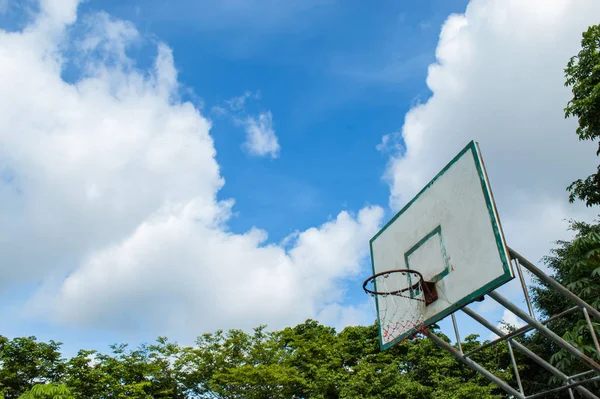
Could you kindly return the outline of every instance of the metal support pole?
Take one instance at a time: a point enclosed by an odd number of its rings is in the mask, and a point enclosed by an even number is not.
[[[460,355],[464,354],[462,347],[461,341],[458,328],[456,321],[455,314],[453,313],[452,312],[451,316],[454,328],[456,339],[460,353],[462,354]]]
[[[526,325],[506,335],[504,335],[499,338],[482,345],[465,354],[465,356],[470,356],[477,352],[486,348],[494,345],[497,343],[508,339],[517,337],[528,332],[529,331],[535,329],[531,325]],[[547,324],[547,323],[556,319],[570,314],[580,309],[577,305],[567,310],[551,317],[540,322],[543,324]]]
[[[600,345],[591,320],[589,316],[588,312],[586,308],[582,308],[586,321],[590,330],[590,333],[592,337],[592,339],[595,345],[598,356],[600,356]]]
[[[517,258],[520,264],[531,272],[544,282],[560,293],[573,301],[583,308],[586,308],[593,317],[600,321],[600,312],[577,296],[556,281],[511,248],[508,248],[510,256],[513,258]]]
[[[518,258],[515,258],[515,264],[521,285],[529,312],[530,316],[535,319],[536,318],[530,298],[526,283],[523,274]]]
[[[594,369],[600,372],[600,365],[563,339],[555,333],[536,320],[532,318],[525,312],[498,293],[494,291],[488,294],[488,295],[500,304],[520,318],[537,329],[541,333],[571,354]]]
[[[446,350],[458,360],[476,371],[480,373],[503,389],[508,393],[518,399],[526,399],[523,395],[508,384],[471,359],[463,357],[459,351],[436,335],[427,329],[423,333],[439,346]]]
[[[525,395],[520,376],[516,360],[514,354],[513,349],[510,343],[510,341],[507,341],[507,344],[509,352],[514,370],[515,376],[520,392],[524,395]]]
[[[570,383],[570,379],[576,377],[574,376],[570,377],[543,359],[523,345],[517,341],[509,340],[510,344],[522,352],[548,371],[555,376],[565,381],[567,384]],[[461,310],[472,318],[497,335],[501,336],[505,333],[481,316],[469,308],[464,306]],[[589,399],[600,399],[600,398],[581,386],[577,386],[573,388],[585,397]],[[571,398],[573,398],[573,396],[570,388],[569,390]]]
[[[552,389],[542,392],[529,396],[525,398],[528,399],[543,398],[548,396],[548,394],[555,393],[562,391],[569,388],[564,386]],[[584,381],[579,381],[572,384],[571,383],[571,387],[577,387],[581,385],[589,382],[593,382],[600,381],[600,376],[596,377],[594,377]]]
[[[574,380],[577,378],[579,378],[596,372],[593,370],[587,370],[589,371],[579,373],[574,375],[568,376],[569,380]]]

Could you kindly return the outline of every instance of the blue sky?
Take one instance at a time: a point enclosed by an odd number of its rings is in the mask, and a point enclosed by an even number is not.
[[[594,165],[593,151],[564,133],[574,126],[561,118],[568,92],[561,83],[564,61],[577,50],[580,32],[597,9],[591,0],[576,11],[535,1],[535,7],[491,1],[378,2],[377,6],[358,1],[170,1],[85,1],[75,9],[75,2],[0,1],[0,29],[13,34],[0,36],[0,50],[17,56],[0,73],[5,74],[0,94],[13,100],[0,109],[0,137],[7,143],[0,153],[0,164],[6,176],[0,188],[0,219],[11,231],[1,236],[4,286],[0,286],[0,306],[9,321],[1,335],[31,335],[64,341],[69,353],[81,347],[104,348],[115,341],[146,342],[165,332],[188,343],[195,335],[218,328],[249,327],[264,323],[280,328],[312,317],[339,327],[372,318],[359,283],[369,273],[368,238],[471,139],[480,141],[509,243],[537,262],[557,239],[567,237],[565,218],[589,219],[590,211],[567,203],[563,188]],[[269,139],[259,153],[248,141],[253,127],[258,139]],[[553,159],[565,154],[578,162],[559,170]],[[495,322],[504,316],[498,307],[481,305]],[[221,296],[225,285],[235,288],[230,303]],[[268,284],[281,284],[281,292],[266,294]],[[534,104],[528,96],[543,91],[543,99]],[[528,155],[514,160],[515,146]],[[254,278],[257,284],[249,291],[243,283]],[[519,298],[513,284],[505,293]],[[540,137],[553,137],[540,147]],[[239,282],[224,279],[239,275]]]
[[[388,158],[375,149],[383,135],[400,129],[404,116],[416,99],[426,99],[429,94],[425,82],[428,64],[432,62],[441,24],[450,13],[463,11],[466,1],[384,2],[376,9],[363,2],[310,2],[304,6],[296,2],[268,2],[264,8],[260,2],[244,11],[225,12],[210,2],[174,1],[166,8],[163,2],[123,2],[89,1],[81,6],[82,12],[103,10],[114,16],[132,21],[145,36],[158,38],[172,47],[181,82],[191,89],[208,110],[248,91],[260,94],[260,99],[247,100],[248,113],[270,110],[282,150],[277,160],[247,157],[239,152],[244,133],[227,118],[207,112],[215,124],[211,133],[215,140],[217,159],[227,183],[219,193],[222,198],[235,197],[238,216],[228,224],[235,232],[242,232],[253,226],[262,226],[273,240],[278,241],[293,231],[315,225],[344,208],[356,210],[366,204],[385,204],[390,191],[382,178]],[[300,9],[296,14],[293,3]]]

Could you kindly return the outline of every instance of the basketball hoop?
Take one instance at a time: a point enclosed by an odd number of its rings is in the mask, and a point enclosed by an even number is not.
[[[426,306],[438,299],[435,283],[424,281],[422,274],[417,271],[408,269],[397,269],[382,272],[372,275],[363,282],[363,290],[373,298],[377,295],[376,305],[378,312],[378,318],[381,328],[383,340],[389,342],[399,339],[403,340],[424,329],[424,319]]]

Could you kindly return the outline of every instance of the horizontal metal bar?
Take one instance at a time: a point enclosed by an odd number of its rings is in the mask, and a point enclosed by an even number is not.
[[[470,351],[463,356],[468,357],[469,357],[478,352],[482,350],[492,346],[498,343],[506,340],[512,338],[512,336],[511,336],[506,335],[499,338],[482,345]]]
[[[508,248],[510,256],[513,258],[517,258],[520,264],[531,272],[551,287],[576,303],[580,306],[586,308],[593,317],[600,321],[600,312],[559,283],[515,251],[511,248]]]
[[[508,342],[513,346],[518,349],[549,372],[567,383],[569,382],[569,377],[561,371],[546,361],[529,349],[517,341],[511,340],[509,338]],[[460,309],[475,320],[499,336],[504,334],[501,330],[484,318],[466,306]],[[592,393],[583,386],[577,386],[573,388],[578,391],[580,394],[589,399],[600,399],[600,398]]]
[[[545,397],[549,394],[560,392],[567,389],[576,387],[584,384],[589,382],[593,382],[600,381],[600,376],[596,377],[594,377],[587,380],[575,382],[568,385],[552,389],[532,395],[526,397],[526,399],[532,399]]]
[[[510,333],[483,345],[467,353],[465,356],[469,356],[493,345],[504,340],[516,337],[525,333],[536,328],[530,325],[526,325]],[[560,313],[545,320],[539,323],[545,324],[558,318],[565,316],[578,310],[579,309],[578,305]]]
[[[439,346],[446,350],[458,360],[472,369],[480,373],[511,395],[518,399],[526,399],[523,395],[504,381],[496,376],[480,365],[471,359],[462,356],[459,351],[432,332],[426,329],[423,333]]]
[[[594,370],[589,370],[587,371],[573,375],[568,377],[569,380],[572,380],[586,375],[596,373],[596,371]]]
[[[536,320],[531,318],[529,315],[497,292],[494,291],[488,294],[493,299],[527,323],[533,326],[542,334],[553,341],[559,346],[564,349],[572,355],[594,369],[600,371],[600,365],[555,333]]]

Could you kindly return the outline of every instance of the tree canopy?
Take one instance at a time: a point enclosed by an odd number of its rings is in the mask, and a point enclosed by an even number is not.
[[[594,25],[584,32],[579,53],[571,58],[565,70],[566,86],[571,87],[573,96],[565,108],[565,117],[577,117],[578,125],[576,132],[580,140],[596,141],[600,136],[600,25]],[[587,206],[600,205],[600,200],[600,164],[595,173],[584,179],[578,179],[566,188],[570,192],[569,201],[574,202],[576,198],[585,201]],[[600,155],[600,143],[599,141],[596,155]]]
[[[3,371],[0,375],[0,390],[7,399],[59,399],[144,398],[249,398],[390,398],[501,398],[501,392],[482,377],[459,364],[455,359],[425,338],[407,341],[385,352],[380,352],[376,326],[352,326],[338,332],[313,320],[308,320],[304,323],[278,331],[268,331],[261,325],[249,333],[240,330],[220,331],[199,337],[194,346],[184,347],[170,342],[165,338],[159,338],[155,344],[128,350],[127,345],[112,345],[110,355],[83,350],[68,360],[59,355],[59,343],[52,344],[51,357],[47,352],[49,344],[37,342],[33,337],[9,339],[2,337],[0,347],[0,362]],[[508,366],[505,350],[481,352],[480,361]],[[465,339],[465,348],[474,348],[481,344],[475,335]]]

